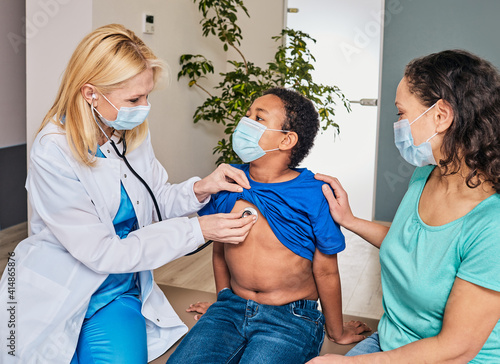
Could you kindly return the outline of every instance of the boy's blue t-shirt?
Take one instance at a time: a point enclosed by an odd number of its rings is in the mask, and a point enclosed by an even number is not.
[[[266,219],[278,240],[295,254],[312,261],[316,247],[322,253],[332,255],[340,252],[345,249],[345,240],[338,224],[334,222],[330,214],[328,202],[324,196],[321,188],[324,182],[315,179],[313,173],[305,168],[294,169],[301,174],[289,181],[277,183],[261,183],[254,181],[250,178],[248,164],[231,166],[244,171],[250,183],[251,188],[240,193],[222,191],[212,196],[210,202],[198,212],[200,216],[218,213],[230,213],[238,199],[245,200],[255,205]]]

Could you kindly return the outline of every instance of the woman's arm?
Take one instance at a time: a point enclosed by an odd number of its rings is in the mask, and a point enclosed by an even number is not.
[[[330,212],[334,220],[343,227],[355,233],[379,249],[383,240],[387,234],[389,228],[383,225],[355,217],[352,212],[349,204],[347,192],[343,188],[337,178],[321,174],[316,174],[315,178],[329,184],[331,189],[326,185],[323,186],[323,192],[330,206]]]
[[[420,340],[391,351],[354,357],[326,356],[313,359],[309,364],[330,363],[430,363],[466,363],[472,360],[482,348],[500,318],[500,292],[490,290],[461,279],[457,277],[446,306],[441,332],[436,336]]]
[[[363,332],[372,330],[360,321],[353,321],[343,324],[341,286],[336,254],[332,255],[327,255],[322,253],[316,249],[313,260],[313,273],[321,303],[322,310],[325,317],[325,323],[327,336],[330,340],[340,344],[348,344],[363,340],[365,336],[359,335]]]

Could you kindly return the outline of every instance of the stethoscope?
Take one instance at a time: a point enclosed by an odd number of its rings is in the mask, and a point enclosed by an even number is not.
[[[157,200],[156,199],[153,192],[149,186],[139,174],[133,169],[125,155],[127,150],[125,135],[126,131],[124,130],[121,137],[121,141],[123,145],[123,150],[120,152],[113,140],[106,134],[97,119],[94,113],[93,106],[91,104],[92,114],[97,125],[101,131],[105,136],[118,156],[124,161],[126,165],[132,173],[143,185],[146,189],[150,196],[153,202],[159,221],[162,221],[162,217]],[[251,215],[259,216],[256,210],[250,207],[246,207],[242,212],[241,218]],[[186,256],[194,255],[210,245],[214,240],[209,240],[195,250],[185,255]]]

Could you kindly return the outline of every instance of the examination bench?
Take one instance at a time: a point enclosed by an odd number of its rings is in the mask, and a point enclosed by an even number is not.
[[[190,328],[197,322],[193,319],[194,313],[189,313],[185,311],[189,304],[198,302],[199,301],[205,301],[214,302],[217,296],[213,293],[164,285],[159,285],[165,294],[174,309],[185,324]],[[320,354],[332,353],[339,354],[344,354],[352,348],[355,344],[347,345],[340,345],[332,342],[325,338],[325,340]],[[365,323],[375,331],[379,320],[348,315],[344,315],[344,321],[355,320],[359,320]],[[160,357],[151,362],[153,364],[165,364],[170,354],[174,351],[178,344],[178,342]],[[371,333],[364,333],[369,335]]]

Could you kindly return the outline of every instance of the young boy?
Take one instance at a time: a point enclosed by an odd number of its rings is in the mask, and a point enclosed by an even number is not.
[[[313,173],[306,169],[295,168],[310,151],[319,127],[318,115],[311,101],[294,91],[275,87],[254,102],[234,132],[232,141],[234,150],[246,164],[237,166],[245,172],[250,182],[251,188],[240,193],[221,192],[214,196],[209,204],[199,212],[200,215],[243,211],[249,207],[256,210],[258,218],[244,242],[238,245],[213,243],[213,265],[218,297],[183,340],[170,358],[169,363],[303,363],[319,354],[323,342],[325,324],[328,338],[342,345],[363,339],[359,334],[367,329],[366,325],[356,321],[343,325],[340,281],[336,254],[345,248],[344,237],[330,215],[328,205],[321,188],[324,183],[315,179]],[[318,309],[317,298],[321,299],[322,313]]]

